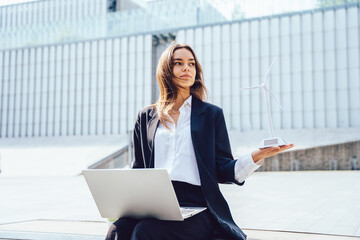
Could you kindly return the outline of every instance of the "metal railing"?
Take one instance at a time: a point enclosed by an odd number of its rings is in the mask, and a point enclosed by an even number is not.
[[[120,168],[126,168],[130,167],[133,160],[133,146],[132,135],[133,131],[128,131],[128,145],[115,152],[108,156],[89,166],[88,168],[91,169],[101,169]]]

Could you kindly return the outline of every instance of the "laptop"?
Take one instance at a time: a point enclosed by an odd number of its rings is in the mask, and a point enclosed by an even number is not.
[[[82,171],[100,214],[104,218],[118,218],[122,217],[145,218],[156,218],[162,220],[182,221],[205,210],[205,207],[180,207],[172,184],[166,169],[88,169]]]

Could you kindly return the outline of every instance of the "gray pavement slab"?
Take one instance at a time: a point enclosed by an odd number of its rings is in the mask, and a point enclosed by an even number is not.
[[[256,229],[286,231],[305,232],[357,236],[359,237],[360,221],[360,177],[360,171],[309,171],[305,172],[256,172],[248,179],[243,187],[238,188],[232,185],[222,185],[221,189],[228,201],[235,220],[239,225],[245,228]]]

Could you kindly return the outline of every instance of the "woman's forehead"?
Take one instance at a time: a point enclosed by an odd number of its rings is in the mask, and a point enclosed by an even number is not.
[[[173,56],[173,58],[174,60],[179,59],[193,59],[194,61],[194,57],[193,55],[188,49],[184,48],[180,48],[180,49],[175,50]]]

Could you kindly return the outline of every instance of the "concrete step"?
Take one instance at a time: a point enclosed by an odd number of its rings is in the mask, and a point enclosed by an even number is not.
[[[0,225],[0,239],[41,240],[103,240],[108,228],[108,223],[104,222],[88,221],[70,221],[48,220],[36,220],[32,221],[27,221],[15,223],[4,224]],[[242,229],[248,236],[248,240],[328,240],[353,240],[360,239],[360,237],[353,237],[337,235],[319,234],[282,231],[269,231],[249,229]]]

